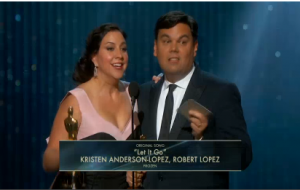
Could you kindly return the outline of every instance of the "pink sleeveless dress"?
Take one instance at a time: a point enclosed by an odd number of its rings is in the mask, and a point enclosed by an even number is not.
[[[119,140],[125,140],[131,135],[132,131],[131,127],[132,123],[132,119],[129,120],[126,127],[125,127],[124,131],[120,131],[117,126],[106,120],[98,114],[91,102],[87,94],[84,89],[80,88],[76,88],[70,91],[69,91],[62,101],[67,97],[70,92],[73,96],[77,99],[81,113],[81,125],[80,123],[77,139],[79,140],[84,139],[92,135],[100,133],[105,133],[111,135],[114,139]],[[137,116],[138,110],[137,103],[136,101],[134,109],[134,129],[139,125],[139,121]],[[130,96],[128,90],[128,83],[122,81],[126,87],[126,91],[128,95],[130,101]],[[49,141],[49,138],[46,138],[47,142]]]
[[[95,109],[90,100],[87,94],[83,89],[79,88],[75,88],[68,93],[63,100],[70,94],[71,94],[77,99],[81,113],[81,118],[82,120],[79,129],[77,137],[78,140],[82,140],[86,139],[91,140],[126,140],[131,135],[132,131],[131,124],[132,126],[132,120],[131,117],[124,130],[125,131],[120,131],[116,126],[102,118]],[[124,189],[128,188],[128,184],[126,181],[126,172],[86,172],[86,184],[88,189]],[[139,125],[139,121],[137,116],[138,110],[136,101],[134,109],[134,129]],[[129,100],[131,99],[129,95],[128,88],[129,83],[123,81],[121,82],[125,85]],[[49,136],[46,140],[48,142],[49,140]]]

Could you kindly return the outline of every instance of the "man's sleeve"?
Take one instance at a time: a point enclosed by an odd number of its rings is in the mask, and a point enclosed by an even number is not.
[[[217,108],[214,115],[215,117],[214,119],[216,130],[215,138],[221,140],[236,140],[238,139],[242,141],[243,150],[242,155],[241,164],[242,162],[242,170],[246,169],[252,161],[252,147],[250,138],[247,131],[247,127],[245,121],[241,104],[241,98],[240,93],[238,89],[235,84],[230,83],[222,88],[219,94],[218,102],[217,100],[216,104]]]
[[[140,90],[137,102],[138,102],[138,114],[140,122],[140,125],[143,126],[145,115],[145,114],[149,114],[149,106],[150,96],[149,98],[151,87],[153,84],[153,82],[151,81],[140,86]]]

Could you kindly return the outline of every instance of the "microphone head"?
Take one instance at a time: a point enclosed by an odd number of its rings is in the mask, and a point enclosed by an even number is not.
[[[129,86],[129,91],[130,97],[135,97],[133,98],[137,99],[139,95],[139,86],[137,82],[131,82]]]

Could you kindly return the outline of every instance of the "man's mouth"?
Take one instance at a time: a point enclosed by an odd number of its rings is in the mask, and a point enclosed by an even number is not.
[[[179,57],[172,57],[168,59],[168,60],[172,62],[176,62],[180,60]]]

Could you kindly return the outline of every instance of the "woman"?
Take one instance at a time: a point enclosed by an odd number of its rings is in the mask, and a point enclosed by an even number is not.
[[[70,91],[63,100],[56,115],[46,151],[44,152],[43,164],[44,170],[50,172],[59,170],[59,140],[68,140],[68,134],[64,125],[64,120],[68,115],[67,111],[68,107],[72,106],[74,111],[72,116],[77,120],[79,125],[78,140],[83,139],[87,139],[92,136],[99,133],[103,134],[102,139],[107,139],[126,140],[131,134],[131,101],[128,92],[128,83],[120,81],[128,65],[128,56],[126,44],[126,34],[117,25],[111,24],[105,24],[92,31],[87,40],[86,47],[84,55],[77,64],[73,77],[76,82],[79,83],[78,87]],[[87,188],[112,188],[119,189],[128,187],[126,180],[126,172],[86,172]]]

